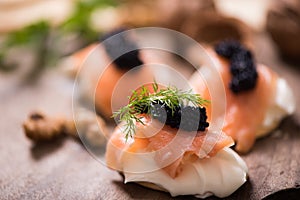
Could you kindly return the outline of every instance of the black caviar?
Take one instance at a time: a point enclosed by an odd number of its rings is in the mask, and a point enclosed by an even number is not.
[[[121,33],[126,30],[121,28],[121,29],[116,30],[108,33],[102,36],[100,39],[101,42],[104,41],[103,44],[106,52],[111,59],[114,59],[113,62],[119,69],[124,70],[128,70],[133,69],[133,68],[144,64],[143,63],[139,57],[139,52],[137,44],[131,39],[128,37],[126,33]],[[112,39],[108,39],[115,35],[120,34],[113,38]]]
[[[219,43],[215,46],[215,50],[217,54],[226,58],[230,60],[230,70],[232,77],[232,79],[229,85],[230,89],[235,93],[239,93],[243,91],[247,91],[255,88],[258,76],[257,69],[256,71],[256,66],[253,60],[253,57],[250,51],[240,44],[239,42],[231,40],[227,40],[229,41],[224,41]]]
[[[163,123],[172,127],[173,128],[181,129],[187,131],[205,131],[205,129],[210,125],[207,121],[206,107],[180,106],[178,106],[173,109],[169,108],[165,103],[158,101],[151,103],[150,110],[150,114],[153,118],[158,120]],[[148,112],[147,110],[144,111]]]

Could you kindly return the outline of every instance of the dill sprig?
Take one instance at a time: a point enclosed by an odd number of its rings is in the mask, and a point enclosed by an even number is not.
[[[124,131],[126,140],[134,135],[136,127],[136,122],[140,122],[140,123],[144,124],[140,115],[144,113],[150,114],[151,107],[152,103],[158,102],[162,103],[172,110],[172,116],[178,106],[181,106],[191,104],[196,107],[205,105],[210,102],[204,99],[198,94],[192,93],[192,90],[184,91],[180,90],[175,87],[169,86],[166,88],[159,89],[158,85],[155,81],[152,86],[154,92],[151,92],[147,87],[143,86],[138,90],[133,92],[129,100],[129,104],[123,107],[114,113],[112,117],[119,117],[119,120],[125,122],[125,127]]]

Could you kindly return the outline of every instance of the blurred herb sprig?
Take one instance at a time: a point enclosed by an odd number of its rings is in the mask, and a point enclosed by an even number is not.
[[[18,47],[25,46],[34,49],[37,57],[36,65],[41,64],[43,65],[46,58],[47,52],[47,46],[46,42],[50,32],[50,27],[48,23],[44,21],[39,22],[26,27],[20,30],[10,33],[5,40],[2,45],[2,50],[0,53],[0,66],[2,70],[4,70],[8,71],[16,68],[14,67],[16,66],[11,66],[14,64],[8,64],[4,62],[5,59],[10,49],[14,47]]]
[[[80,34],[80,36],[88,42],[99,39],[98,38],[98,34],[100,34],[96,32],[90,27],[89,23],[89,20],[93,11],[99,8],[109,6],[116,6],[117,2],[113,0],[87,0],[83,1],[81,0],[77,1],[74,14],[63,24],[62,23],[62,28],[64,32],[75,32]]]
[[[49,23],[45,21],[41,21],[28,26],[22,29],[8,34],[3,43],[1,48],[0,55],[0,69],[5,70],[14,69],[14,67],[8,65],[5,61],[8,53],[11,48],[22,47],[28,47],[32,49],[35,56],[37,58],[34,65],[35,65],[34,69],[37,70],[48,65],[51,60],[57,60],[63,55],[59,55],[59,51],[56,46],[48,41],[60,40],[69,34],[77,34],[80,39],[82,44],[85,45],[91,42],[97,41],[100,33],[96,32],[90,27],[89,22],[92,12],[99,8],[109,6],[117,6],[116,0],[77,0],[75,3],[75,7],[74,11],[68,19],[60,25],[56,27],[52,27]],[[77,49],[72,50],[76,51]],[[51,33],[55,32],[55,34]]]

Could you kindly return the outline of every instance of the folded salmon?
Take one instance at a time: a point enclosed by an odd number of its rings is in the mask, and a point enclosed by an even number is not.
[[[109,33],[101,37],[101,43],[94,43],[80,50],[69,57],[65,58],[62,65],[69,75],[77,78],[78,82],[78,88],[81,98],[87,102],[92,104],[101,115],[107,119],[109,119],[114,111],[127,104],[130,93],[142,84],[153,81],[154,77],[153,73],[149,66],[145,65],[140,51],[134,39],[129,36],[123,28]]]
[[[247,173],[247,168],[244,162],[229,146],[233,145],[233,140],[221,131],[212,131],[207,128],[209,124],[206,121],[206,110],[204,106],[190,105],[184,105],[179,103],[185,95],[177,95],[181,92],[176,90],[168,93],[169,88],[162,89],[151,94],[144,92],[145,95],[137,95],[131,99],[129,105],[120,112],[120,118],[124,120],[117,126],[107,144],[106,157],[107,166],[124,174],[125,178],[125,182],[136,182],[148,187],[169,192],[172,196],[183,195],[195,195],[203,198],[212,195],[220,197],[228,196],[241,186],[246,181]],[[126,137],[129,131],[133,131],[132,137]],[[128,121],[129,117],[136,120]],[[177,96],[179,99],[176,104]],[[168,94],[174,94],[169,97]]]
[[[235,149],[242,153],[248,152],[254,144],[256,138],[266,135],[278,125],[282,118],[293,113],[295,109],[295,104],[292,92],[286,81],[269,68],[262,64],[255,64],[253,60],[251,52],[236,42],[232,41],[225,41],[216,46],[216,52],[211,50],[208,51],[214,64],[222,79],[223,84],[218,87],[224,87],[226,96],[225,99],[220,98],[216,99],[212,99],[206,82],[215,78],[210,74],[204,78],[201,76],[202,68],[191,77],[190,82],[196,92],[198,92],[211,101],[215,101],[226,102],[226,110],[223,131],[234,139],[236,143]],[[208,105],[208,118],[210,118],[212,106]]]

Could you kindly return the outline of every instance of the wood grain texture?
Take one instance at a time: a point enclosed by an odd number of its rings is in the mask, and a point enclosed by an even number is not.
[[[78,141],[67,138],[61,138],[50,144],[44,144],[34,145],[24,136],[21,125],[29,112],[35,109],[41,109],[50,114],[64,114],[71,117],[72,83],[53,70],[45,72],[35,84],[26,84],[20,80],[18,75],[10,75],[0,74],[0,138],[0,199],[120,199],[124,200],[131,199],[197,199],[191,196],[183,196],[172,198],[169,194],[148,189],[133,183],[123,184],[123,179],[118,173],[108,169],[92,157]],[[294,198],[300,195],[300,110],[298,106],[295,115],[284,120],[278,129],[268,136],[257,141],[252,151],[248,154],[243,156],[249,168],[249,180],[239,189],[227,199],[250,199],[255,200],[264,198],[269,199],[279,199],[283,197]],[[300,95],[299,91],[300,77],[300,68],[289,66],[278,59],[273,46],[266,35],[260,35],[257,39],[257,60],[269,65],[289,82],[295,94],[297,104],[300,105]],[[213,196],[207,199],[218,199]]]

